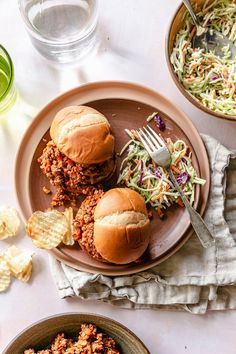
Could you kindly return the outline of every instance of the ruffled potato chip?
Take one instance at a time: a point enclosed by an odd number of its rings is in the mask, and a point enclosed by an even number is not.
[[[75,242],[73,236],[74,229],[73,224],[73,209],[70,207],[65,209],[64,214],[67,220],[68,224],[68,230],[62,241],[65,245],[69,245],[70,246],[74,245]]]
[[[28,265],[22,272],[17,275],[17,279],[18,279],[24,282],[28,282],[31,276],[32,272],[32,268],[33,268],[32,264],[32,260]]]
[[[58,211],[54,210],[44,212],[38,211],[32,214],[28,221],[26,225],[26,231],[29,236],[33,241],[36,247],[46,249],[52,249],[56,247],[61,243],[65,236],[68,231],[68,222],[64,214]]]
[[[20,225],[20,220],[17,212],[14,208],[6,207],[5,207],[0,210],[0,240],[6,239],[6,238],[15,236],[16,235]]]
[[[10,270],[7,263],[3,257],[1,255],[0,258],[0,292],[2,292],[6,290],[9,286],[11,281],[11,275]]]
[[[23,281],[26,282],[28,281],[31,275],[32,269],[32,255],[30,252],[26,251],[22,251],[15,246],[13,245],[6,250],[3,255],[4,258],[7,263],[12,275],[18,279]]]

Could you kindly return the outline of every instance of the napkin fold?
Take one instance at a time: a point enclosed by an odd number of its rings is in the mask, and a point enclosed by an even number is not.
[[[195,233],[179,251],[162,263],[146,271],[134,275],[113,277],[88,273],[76,270],[64,264],[50,256],[51,271],[61,298],[76,296],[83,299],[90,299],[104,301],[125,308],[155,308],[182,310],[186,310],[193,313],[202,314],[209,310],[215,310],[236,309],[236,153],[227,149],[212,137],[206,135],[202,135],[209,157],[211,169],[211,188],[206,212],[204,218],[210,229],[215,239],[215,244],[211,247],[206,249],[202,247]]]

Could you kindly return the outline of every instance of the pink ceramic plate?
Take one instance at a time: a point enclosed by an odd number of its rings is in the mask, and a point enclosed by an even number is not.
[[[145,87],[125,82],[100,82],[84,85],[70,91],[57,98],[45,107],[36,117],[28,129],[23,139],[17,155],[15,175],[16,191],[21,212],[24,219],[28,219],[34,210],[44,210],[50,206],[51,197],[42,192],[42,186],[50,186],[47,178],[41,173],[37,161],[45,145],[45,141],[50,139],[48,131],[56,112],[66,106],[73,105],[88,105],[103,113],[109,120],[116,139],[116,151],[120,151],[121,147],[127,142],[128,138],[124,131],[125,128],[134,129],[143,126],[146,122],[145,118],[154,111],[158,111],[167,123],[167,128],[163,136],[169,136],[174,139],[181,138],[190,146],[193,154],[193,163],[200,176],[207,181],[204,187],[196,187],[195,207],[203,214],[206,206],[209,192],[210,178],[208,157],[203,143],[197,131],[191,122],[181,110],[161,95]],[[160,220],[155,212],[151,222],[152,236],[149,248],[141,263],[120,266],[98,262],[86,255],[78,245],[72,247],[61,246],[51,251],[58,259],[79,270],[110,275],[121,275],[135,273],[149,268],[161,262],[179,249],[189,237],[193,231],[190,225],[188,214],[184,208],[171,207],[164,220]],[[109,186],[114,187],[118,172]],[[118,158],[118,169],[120,163]]]

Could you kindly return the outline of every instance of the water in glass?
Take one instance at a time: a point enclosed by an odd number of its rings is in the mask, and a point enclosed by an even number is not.
[[[97,20],[97,0],[20,0],[20,8],[32,41],[37,50],[48,59],[54,60],[60,62],[70,62],[87,53],[94,46]]]

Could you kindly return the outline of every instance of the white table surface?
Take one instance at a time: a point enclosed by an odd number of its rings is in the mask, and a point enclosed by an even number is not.
[[[0,204],[17,206],[14,188],[14,159],[22,135],[32,119],[32,115],[53,98],[66,90],[86,82],[115,79],[133,81],[152,87],[167,96],[187,113],[201,132],[209,133],[228,146],[236,148],[235,134],[236,124],[214,119],[200,112],[181,95],[173,83],[168,72],[164,54],[165,38],[170,20],[180,2],[179,0],[164,1],[160,0],[100,0],[100,22],[99,26],[101,43],[96,53],[76,67],[57,68],[46,61],[35,51],[28,38],[18,11],[16,0],[0,0],[0,41],[9,51],[14,61],[16,74],[16,83],[22,99],[21,105],[12,110],[7,120],[0,122]],[[28,285],[14,280],[8,292],[0,294],[0,352],[17,333],[35,321],[47,316],[65,312],[92,312],[108,316],[121,322],[137,334],[144,342],[152,354],[236,354],[235,338],[236,312],[215,312],[200,316],[185,313],[145,310],[138,311],[124,310],[94,301],[87,302],[76,299],[61,300],[58,295],[50,273],[47,254],[35,249],[22,231],[13,241],[1,241],[0,250],[4,249],[13,242],[21,247],[35,251],[33,276]]]

